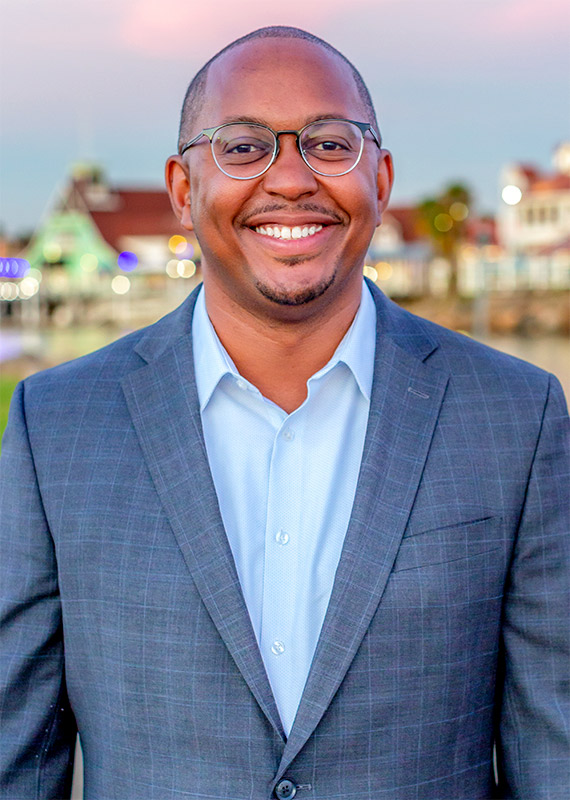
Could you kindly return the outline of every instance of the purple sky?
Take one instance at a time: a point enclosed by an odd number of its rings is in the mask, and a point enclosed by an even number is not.
[[[457,178],[471,185],[481,211],[497,209],[499,171],[506,161],[522,160],[548,167],[554,145],[569,136],[570,13],[567,0],[327,0],[323,3],[294,0],[284,2],[219,0],[3,0],[0,16],[0,75],[2,137],[0,141],[0,223],[11,234],[33,228],[74,160],[94,159],[104,167],[112,183],[162,186],[164,160],[175,148],[179,110],[187,82],[208,57],[234,38],[265,24],[291,24],[303,27],[330,41],[350,58],[361,71],[375,101],[386,146],[392,150],[397,170],[393,202],[414,201]]]

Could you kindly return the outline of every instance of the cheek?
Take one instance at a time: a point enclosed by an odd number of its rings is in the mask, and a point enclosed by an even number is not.
[[[240,182],[227,180],[220,172],[220,177],[216,174],[203,176],[191,183],[191,213],[197,236],[201,230],[206,238],[218,235],[227,240],[233,238],[234,222],[247,200],[247,194]]]

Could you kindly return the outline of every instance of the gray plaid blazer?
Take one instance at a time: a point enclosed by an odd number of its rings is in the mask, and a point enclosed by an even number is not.
[[[480,800],[484,798],[566,798],[570,779],[567,726],[568,616],[568,420],[561,388],[551,375],[400,310],[373,287],[378,313],[377,345],[370,415],[354,507],[323,628],[293,729],[286,741],[246,608],[222,522],[206,455],[193,370],[191,319],[195,292],[171,315],[93,354],[30,377],[15,392],[2,452],[1,551],[0,797],[25,800],[68,797],[76,727],[80,733],[85,759],[85,797],[89,800],[265,800],[297,794],[297,800]],[[493,742],[497,742],[498,784],[493,771]]]

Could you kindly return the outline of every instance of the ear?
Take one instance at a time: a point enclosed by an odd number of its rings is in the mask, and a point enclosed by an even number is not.
[[[382,215],[387,206],[394,180],[394,170],[392,156],[389,150],[381,149],[378,167],[377,183],[378,189],[378,201],[377,226],[381,224],[382,220]]]
[[[166,185],[172,207],[175,214],[179,220],[182,226],[188,230],[193,230],[193,225],[191,215],[190,192],[190,181],[188,169],[182,157],[178,155],[173,155],[168,158],[165,167],[165,177]]]

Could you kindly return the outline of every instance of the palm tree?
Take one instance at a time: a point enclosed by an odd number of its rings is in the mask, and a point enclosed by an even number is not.
[[[458,253],[459,247],[466,237],[467,220],[472,200],[472,196],[468,187],[459,183],[453,183],[445,187],[441,193],[436,196],[424,199],[419,205],[420,223],[424,232],[430,239],[436,253],[447,260],[450,266],[450,275],[448,287],[448,294],[452,297],[456,297],[458,292],[457,271]]]

